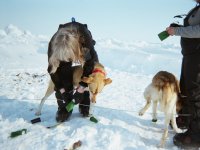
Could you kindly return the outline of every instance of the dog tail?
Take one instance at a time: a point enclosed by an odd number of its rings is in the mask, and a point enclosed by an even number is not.
[[[159,72],[154,76],[152,80],[152,84],[161,92],[163,101],[162,100],[161,107],[161,108],[165,108],[164,105],[165,107],[168,103],[170,92],[170,90],[178,94],[180,92],[179,83],[175,76],[172,74],[168,72],[164,71],[161,71]]]
[[[170,96],[169,92],[170,94],[170,88],[168,86],[164,86],[166,87],[163,87],[162,91],[161,89],[162,95],[161,108],[162,111],[167,111],[165,109],[169,103],[168,103]]]
[[[55,86],[52,80],[50,80],[49,83],[47,90],[45,94],[45,96],[46,98],[50,96],[54,91]]]

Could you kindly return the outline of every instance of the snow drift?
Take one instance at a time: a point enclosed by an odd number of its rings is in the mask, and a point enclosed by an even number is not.
[[[133,41],[131,42],[121,41],[114,39],[96,39],[97,43],[95,47],[100,57],[100,61],[108,67],[114,69],[128,72],[137,73],[150,74],[154,74],[158,71],[163,70],[167,70],[178,75],[180,71],[181,56],[180,53],[180,47],[174,44],[156,43],[150,43],[143,41]],[[0,53],[1,51],[0,60],[1,64],[6,64],[6,68],[26,68],[31,66],[38,67],[47,67],[47,52],[48,44],[50,37],[39,35],[34,35],[29,31],[20,30],[19,28],[13,25],[9,25],[4,29],[0,29]]]

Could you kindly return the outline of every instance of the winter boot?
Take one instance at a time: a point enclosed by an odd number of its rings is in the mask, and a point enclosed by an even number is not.
[[[197,102],[193,103],[192,101],[193,107],[194,108],[189,107],[195,111],[192,113],[192,117],[190,122],[189,125],[188,131],[184,133],[176,134],[173,139],[174,144],[179,147],[184,149],[199,148],[200,148],[200,102]]]
[[[198,133],[193,132],[190,130],[186,131],[188,132],[176,134],[173,139],[174,144],[180,148],[183,149],[189,149],[196,148],[200,148],[200,132]]]
[[[63,122],[67,120],[68,120],[72,113],[72,111],[68,112],[67,111],[65,108],[58,108],[58,110],[56,114],[56,121],[59,122]]]
[[[72,109],[69,113],[66,109],[67,104],[71,102],[70,94],[69,96],[65,95],[65,100],[61,100],[63,99],[63,96],[59,93],[61,92],[56,92],[56,94],[55,94],[57,99],[58,109],[57,113],[56,114],[56,121],[59,122],[63,122],[67,120],[68,120],[71,115],[73,110]]]
[[[79,111],[83,116],[84,117],[88,117],[89,116],[90,102],[90,96],[88,91],[86,91],[84,92],[84,96],[83,100],[79,105]]]

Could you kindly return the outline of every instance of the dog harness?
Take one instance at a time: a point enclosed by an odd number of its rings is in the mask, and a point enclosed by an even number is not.
[[[91,72],[94,73],[100,73],[104,75],[105,77],[106,75],[106,73],[99,69],[95,69]]]

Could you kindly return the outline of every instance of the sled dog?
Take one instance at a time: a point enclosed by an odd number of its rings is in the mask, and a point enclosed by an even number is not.
[[[146,88],[144,92],[144,97],[146,100],[146,105],[140,110],[139,115],[142,116],[150,106],[152,100],[153,105],[152,109],[153,109],[152,117],[152,121],[155,122],[157,121],[157,104],[159,103],[160,108],[163,113],[164,111],[165,121],[165,126],[161,141],[159,147],[164,147],[168,133],[168,127],[171,120],[172,126],[173,128],[176,133],[180,133],[183,131],[177,127],[176,120],[176,108],[180,109],[180,106],[176,106],[177,104],[180,105],[178,96],[180,92],[179,83],[175,76],[172,74],[168,72],[164,71],[160,71],[153,77],[152,81]]]

